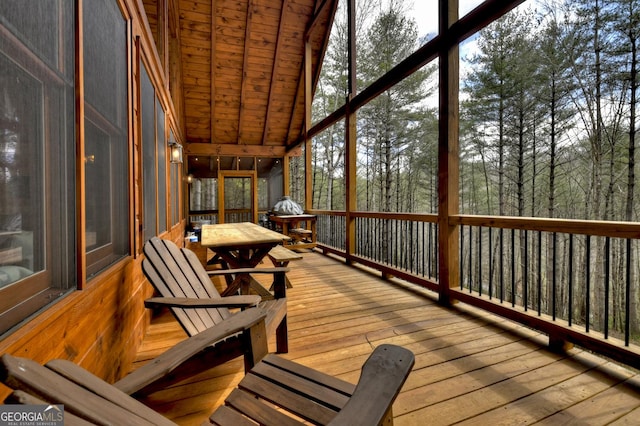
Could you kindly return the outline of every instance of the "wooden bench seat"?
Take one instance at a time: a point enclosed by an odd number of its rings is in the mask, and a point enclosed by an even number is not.
[[[281,245],[277,245],[269,251],[268,255],[272,262],[274,262],[274,266],[281,267],[287,265],[289,261],[302,259],[304,257],[302,255],[287,248]]]
[[[308,236],[312,235],[312,232],[313,231],[302,228],[296,228],[289,230],[290,233]]]
[[[275,267],[287,267],[290,261],[301,260],[303,257],[302,255],[287,248],[281,245],[277,245],[269,251],[268,256]],[[292,286],[290,281],[285,273],[285,281],[287,289],[292,287]]]

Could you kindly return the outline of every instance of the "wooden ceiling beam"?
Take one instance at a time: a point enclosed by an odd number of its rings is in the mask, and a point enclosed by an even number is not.
[[[268,131],[268,126],[272,109],[272,100],[274,96],[275,84],[278,76],[277,71],[277,66],[280,62],[281,50],[281,36],[284,29],[285,15],[286,9],[290,0],[282,0],[278,32],[276,38],[276,42],[273,65],[272,66],[271,77],[267,102],[267,106],[264,123],[262,142],[263,145],[267,143]],[[285,145],[287,143],[286,136],[284,142]]]
[[[210,121],[209,131],[211,140],[215,139],[215,107],[216,103],[215,101],[216,91],[215,78],[216,74],[215,65],[216,64],[215,57],[217,49],[216,24],[216,2],[212,0],[211,7],[211,41],[210,64]]]
[[[305,34],[305,41],[309,36],[311,32],[312,32],[319,20],[320,14],[321,16],[327,4],[333,3],[334,7],[333,8],[337,7],[337,1],[327,0],[319,0],[320,4],[315,8],[314,15],[311,19]],[[326,33],[330,33],[330,26]]]
[[[318,58],[316,58],[315,68],[311,67],[313,75],[311,82],[312,90],[315,89],[320,78],[321,70],[325,55],[329,42],[330,32],[338,5],[338,0],[317,0],[321,2],[316,6],[316,10],[312,19],[305,33],[305,50],[308,39],[310,39],[311,31],[318,21],[320,16],[323,12],[328,14],[328,18],[326,26],[328,27],[321,45],[318,49]],[[301,93],[304,93],[305,69],[304,60],[300,68],[298,82],[298,87],[292,107],[289,122],[289,129],[286,135],[291,135],[294,123],[295,111],[299,104],[298,99]],[[295,149],[303,141],[304,123],[299,133],[293,143],[289,143],[290,136],[285,142],[289,149]],[[330,9],[326,8],[330,5]]]
[[[312,83],[312,87],[315,89],[320,78],[321,71],[324,60],[325,55],[328,47],[332,28],[335,16],[338,6],[338,0],[334,0],[330,2],[331,6],[331,9],[327,11],[328,17],[326,25],[327,29],[324,34],[324,38],[318,51],[318,57],[316,58],[317,64],[315,69]],[[326,6],[326,1],[320,6],[320,10],[324,10]],[[311,34],[308,30],[306,34]]]
[[[195,143],[187,143],[184,148],[186,155],[193,156],[245,156],[268,157],[273,157],[282,158],[286,154],[292,156],[301,155],[301,149],[286,152],[286,146],[228,144]]]
[[[290,136],[293,130],[294,120],[296,109],[298,106],[298,101],[300,93],[304,93],[304,77],[305,61],[303,56],[303,61],[301,65],[298,79],[298,84],[290,110],[289,121],[286,140],[284,141],[285,145],[288,145]],[[297,135],[296,140],[298,140],[302,137],[305,130],[303,121],[303,124],[300,129],[299,135]],[[308,43],[305,41],[305,50]]]
[[[237,124],[238,122],[237,140],[238,144],[243,144],[241,132],[244,124],[245,107],[247,87],[248,83],[247,80],[249,61],[249,51],[250,43],[251,25],[253,14],[253,6],[254,0],[249,0],[247,3],[247,10],[245,28],[244,48],[242,70],[242,79],[240,97],[240,103]]]

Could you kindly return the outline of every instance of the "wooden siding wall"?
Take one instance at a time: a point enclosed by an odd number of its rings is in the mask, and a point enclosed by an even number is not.
[[[0,354],[9,353],[30,358],[42,363],[55,358],[70,359],[110,382],[122,377],[130,368],[149,322],[149,313],[144,309],[143,301],[152,294],[152,288],[145,280],[141,270],[141,229],[133,213],[141,211],[140,198],[134,195],[139,191],[139,182],[130,182],[129,186],[133,191],[129,198],[134,206],[131,210],[130,225],[132,229],[131,256],[121,261],[87,282],[83,289],[71,293],[24,323],[21,327],[0,341]],[[168,92],[168,65],[163,65],[154,42],[153,34],[169,34],[157,28],[158,16],[154,16],[154,29],[153,33],[142,8],[143,3],[136,0],[112,0],[119,1],[124,16],[131,20],[131,48],[134,54],[144,55],[151,67],[150,74],[167,115],[167,128],[172,128],[177,138],[183,140],[183,124],[176,114],[174,105]],[[184,219],[161,236],[182,245],[184,229]],[[129,152],[134,152],[134,140],[137,136],[137,124],[130,123]],[[149,6],[164,5],[172,0],[144,0]],[[0,398],[4,399],[9,394],[9,389],[0,384]],[[140,157],[134,153],[134,170],[141,170]],[[172,68],[179,69],[179,51],[176,61],[166,60],[165,64],[174,63]],[[137,90],[134,78],[131,87],[135,94]],[[133,63],[131,73],[132,77],[137,65]],[[133,117],[139,117],[138,111],[134,108]],[[140,49],[135,49],[138,38]],[[142,60],[134,56],[137,63]],[[162,45],[169,45],[165,39]],[[128,101],[133,103],[133,97]]]

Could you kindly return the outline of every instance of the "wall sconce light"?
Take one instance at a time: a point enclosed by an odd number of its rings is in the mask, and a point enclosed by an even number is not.
[[[194,178],[192,174],[188,174],[185,178],[185,182],[186,180],[187,184],[191,184],[193,182],[193,178]]]
[[[177,143],[173,143],[171,144],[170,145],[170,156],[171,154],[170,162],[173,163],[182,163],[183,161],[183,146]]]

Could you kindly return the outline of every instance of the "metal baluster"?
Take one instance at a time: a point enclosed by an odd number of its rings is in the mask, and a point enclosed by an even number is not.
[[[515,307],[516,299],[515,283],[516,281],[516,269],[515,260],[516,256],[515,235],[515,229],[511,229],[511,297],[512,307]]]
[[[573,255],[574,247],[573,243],[574,241],[573,234],[569,234],[569,247],[568,284],[568,314],[567,312],[568,325],[570,326],[572,325],[573,313],[572,315],[573,307]]]
[[[499,251],[500,258],[499,259],[500,271],[499,269],[500,277],[499,275],[500,291],[500,302],[504,302],[504,232],[503,228],[500,228],[499,237],[500,244]]]
[[[552,317],[555,322],[556,318],[556,302],[557,304],[556,297],[557,283],[556,276],[557,264],[556,260],[557,252],[557,233],[553,232],[552,263]]]
[[[463,254],[464,240],[464,226],[460,226],[460,234],[459,263],[459,267],[461,272],[465,271],[464,270],[464,258]],[[460,282],[460,288],[462,291],[463,287],[463,280],[461,277]]]
[[[493,241],[492,236],[493,232],[493,228],[489,228],[489,287],[488,285],[489,296],[490,300],[493,296]]]
[[[585,301],[585,331],[589,333],[590,325],[590,284],[591,276],[590,272],[591,268],[590,264],[591,250],[591,236],[587,234],[585,244],[585,286],[586,290]],[[605,304],[606,302],[606,296],[605,298]]]
[[[524,238],[524,263],[522,267],[523,271],[523,299],[524,311],[527,312],[528,310],[529,299],[528,278],[528,272],[529,260],[528,255],[529,251],[528,242],[528,231],[524,230]]]
[[[469,226],[469,247],[468,260],[469,258],[468,267],[468,275],[469,293],[473,292],[472,291],[472,279],[473,273],[472,268],[473,270],[472,253],[473,240],[472,231],[472,226]]]
[[[537,297],[538,315],[541,315],[542,307],[542,232],[538,231],[537,256],[537,273],[538,283],[537,281],[538,292]]]
[[[604,324],[604,336],[606,340],[608,337],[609,323],[608,325],[609,311],[610,283],[610,237],[606,237],[605,242],[605,269],[604,273],[605,295],[605,299]]]
[[[482,264],[483,266],[482,257],[482,227],[479,227],[478,238],[478,245],[477,249],[478,253],[478,271],[477,278],[478,288],[478,292],[479,296],[482,296]]]
[[[629,346],[630,334],[630,319],[631,311],[630,313],[631,291],[631,267],[632,269],[631,260],[631,239],[627,239],[626,242],[626,273],[625,280],[626,278],[625,291],[625,346]]]

